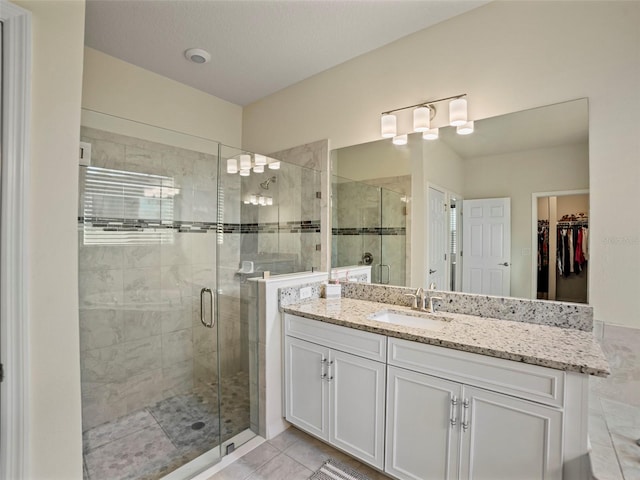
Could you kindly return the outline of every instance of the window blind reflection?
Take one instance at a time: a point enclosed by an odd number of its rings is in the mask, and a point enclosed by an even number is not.
[[[181,191],[176,187],[173,177],[111,169],[93,166],[81,167],[82,192],[82,210],[84,229],[84,245],[117,245],[174,243],[174,199]]]

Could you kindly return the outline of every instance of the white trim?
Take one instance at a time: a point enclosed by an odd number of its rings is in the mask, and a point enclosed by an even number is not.
[[[0,262],[2,266],[0,284],[0,353],[5,369],[5,379],[0,388],[0,478],[22,479],[28,477],[29,452],[28,447],[29,418],[27,408],[29,396],[28,334],[29,328],[27,276],[27,234],[29,167],[31,65],[31,13],[4,0],[0,0],[0,19],[3,23],[3,120],[2,125],[2,207],[0,241]]]
[[[537,255],[533,255],[535,250],[533,247],[537,245],[538,239],[537,240],[538,199],[542,197],[565,196],[586,194],[590,194],[588,189],[581,189],[577,190],[552,191],[548,192],[533,192],[532,195],[531,237],[532,241],[531,248],[531,299],[537,299],[537,270],[538,266],[537,261]]]
[[[424,261],[423,275],[421,284],[424,289],[428,287],[429,256],[428,251],[429,245],[429,195],[428,193],[430,188],[444,193],[445,202],[450,205],[451,198],[455,198],[461,209],[464,197],[455,192],[429,181],[425,182],[425,193],[423,201],[424,215],[424,228],[423,235],[424,241],[421,247],[425,250]],[[445,279],[445,285],[437,289],[451,291],[450,285],[451,281],[451,255],[447,252]],[[457,280],[456,285],[461,291],[461,271],[462,259],[459,257],[456,267],[456,272]],[[448,246],[450,242],[449,236],[451,227],[449,214],[447,212],[445,232],[446,231],[445,245]],[[462,232],[459,227],[458,232],[458,239],[459,251],[461,247]]]

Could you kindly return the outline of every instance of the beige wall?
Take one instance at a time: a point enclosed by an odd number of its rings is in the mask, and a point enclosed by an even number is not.
[[[28,477],[36,479],[82,479],[82,447],[80,409],[80,381],[78,335],[78,297],[76,218],[78,156],[85,6],[83,1],[23,1],[16,4],[32,12],[33,46],[29,221],[29,251],[30,365],[30,396],[28,400],[30,456]]]
[[[581,144],[551,148],[530,150],[509,154],[481,157],[464,160],[464,188],[463,195],[465,199],[507,197],[511,198],[511,263],[511,296],[531,298],[532,264],[532,256],[536,250],[536,245],[532,245],[532,193],[540,192],[587,189],[589,180],[587,145]]]
[[[468,93],[470,119],[479,119],[588,96],[590,108],[590,176],[592,260],[590,266],[590,299],[596,318],[608,322],[640,327],[640,314],[633,300],[640,288],[640,217],[622,218],[620,206],[640,205],[640,118],[637,114],[640,109],[640,2],[527,2],[496,1],[333,68],[246,107],[243,114],[243,147],[253,150],[273,151],[321,138],[330,138],[332,149],[379,139],[379,113],[386,110],[459,93]]]
[[[241,143],[242,107],[236,105],[110,56],[86,46],[84,56],[84,74],[82,96],[82,107],[91,110],[111,115],[221,142],[227,145],[239,147]],[[105,125],[91,124],[95,128],[105,128]]]
[[[336,151],[335,160],[333,173],[341,177],[358,181],[407,175],[411,175],[411,149],[413,145],[399,147],[388,142],[372,142],[342,149]]]

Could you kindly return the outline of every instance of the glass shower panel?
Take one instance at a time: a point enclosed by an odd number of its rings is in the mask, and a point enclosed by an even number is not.
[[[332,188],[332,267],[339,267],[363,264],[372,266],[372,283],[381,283],[387,276],[386,270],[382,272],[381,244],[380,233],[381,203],[380,188],[343,178],[334,177]]]
[[[406,285],[406,237],[407,199],[402,194],[382,188],[381,193],[381,222],[380,235],[382,266],[381,270],[382,282],[394,285]]]
[[[84,110],[81,140],[92,144],[91,164],[80,168],[79,228],[80,312],[83,434],[85,478],[159,478],[175,470],[185,478],[220,459],[223,442],[248,427],[249,401],[236,401],[241,395],[221,374],[238,359],[233,352],[249,349],[240,334],[232,337],[226,328],[238,304],[224,287],[220,290],[217,249],[222,227],[217,219],[220,209],[234,210],[232,203],[222,204],[224,183],[218,176],[219,145],[215,142]],[[236,405],[232,416],[220,418],[220,405]],[[254,435],[246,433],[233,439],[238,445]],[[188,463],[199,456],[199,464]]]

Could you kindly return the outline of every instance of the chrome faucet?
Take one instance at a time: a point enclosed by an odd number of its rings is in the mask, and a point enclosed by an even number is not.
[[[415,293],[411,294],[406,294],[404,295],[413,298],[412,309],[415,310],[419,310],[423,311],[425,308],[425,301],[426,303],[425,292],[422,287],[418,287]]]

